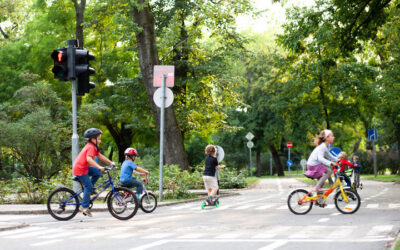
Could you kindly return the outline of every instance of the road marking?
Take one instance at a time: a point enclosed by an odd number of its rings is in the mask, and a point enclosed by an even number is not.
[[[274,242],[273,243],[266,246],[258,249],[259,250],[272,250],[282,246],[286,244],[287,244],[288,241],[283,240],[279,240]]]
[[[183,205],[175,207],[172,207],[168,210],[177,210],[190,208],[197,205],[192,204],[186,204],[184,205]]]
[[[279,193],[281,193],[282,195],[283,191],[280,179],[278,178],[274,179],[276,180],[278,188]]]
[[[329,221],[331,219],[329,218],[322,218],[317,221],[321,223]]]
[[[366,208],[375,209],[379,207],[379,204],[368,204],[366,207]]]
[[[288,209],[288,206],[287,205],[283,205],[277,208],[275,209],[279,210]]]
[[[119,234],[108,237],[108,238],[113,239],[122,239],[131,238],[132,236],[132,238],[136,235],[133,233],[122,233],[124,234]]]
[[[329,216],[337,216],[341,214],[341,213],[336,212],[338,213],[333,213]]]
[[[19,229],[3,232],[0,233],[0,237],[3,236],[5,236],[10,235],[23,233],[28,232],[40,230],[45,229],[47,228],[41,227],[29,227],[27,228]]]
[[[271,204],[267,204],[269,205],[266,205],[255,208],[257,210],[262,210],[267,209],[273,207],[273,205]]]
[[[215,239],[234,239],[239,237],[240,235],[241,234],[237,234],[231,233],[233,234],[223,234],[215,237]]]
[[[327,209],[331,209],[335,208],[335,205],[333,204],[328,204],[326,208]]]
[[[61,239],[55,239],[57,240],[53,240],[41,242],[32,244],[29,246],[40,246],[52,244],[57,242],[64,241]]]
[[[45,234],[50,234],[54,232],[55,233],[59,233],[61,230],[57,228],[54,228],[56,229],[39,230],[31,232],[21,233],[15,234],[17,235],[6,236],[5,238],[13,239],[24,238]]]
[[[65,237],[78,234],[79,233],[81,232],[64,231],[64,232],[53,234],[48,235],[40,236],[37,238],[44,239],[49,239],[61,237]]]
[[[274,237],[278,234],[270,233],[259,233],[261,234],[257,234],[252,237],[254,239],[269,239]]]
[[[77,236],[73,236],[69,238],[75,239],[79,239],[94,238],[100,236],[102,236],[109,233],[106,231],[102,231],[104,232],[97,232],[86,234],[82,234]]]
[[[387,233],[391,231],[393,227],[393,225],[378,225],[380,226],[375,226],[368,232],[366,237],[378,237],[383,236],[378,234],[380,234]]]
[[[143,239],[160,239],[165,238],[171,235],[170,233],[159,233],[157,234],[153,234],[148,236],[140,237]]]
[[[199,238],[205,235],[201,233],[193,233],[191,234],[187,234],[176,238],[181,239],[194,239]]]
[[[234,205],[224,205],[218,208],[216,209],[219,210],[224,210],[232,207]]]
[[[148,244],[133,248],[129,249],[130,250],[143,250],[154,247],[159,246],[165,244],[169,242],[168,240],[161,240]]]
[[[243,210],[251,207],[255,205],[245,205],[243,206],[241,206],[234,209],[236,210]]]
[[[354,237],[352,236],[351,236],[353,231],[357,229],[357,227],[355,226],[340,226],[331,233],[329,234],[329,238],[343,238],[347,236],[348,237]]]
[[[389,208],[392,209],[400,208],[400,204],[389,204]]]

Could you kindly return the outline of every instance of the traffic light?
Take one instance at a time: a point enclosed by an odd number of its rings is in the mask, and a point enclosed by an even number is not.
[[[91,82],[90,81],[90,75],[95,74],[95,70],[94,69],[90,67],[90,60],[94,60],[95,59],[94,55],[90,54],[88,50],[81,48],[79,48],[75,50],[75,66],[74,64],[75,74],[78,82],[77,95],[82,96],[86,94],[84,93],[89,93],[90,89],[94,88],[95,84]]]
[[[67,48],[63,47],[60,47],[52,52],[51,57],[54,61],[54,66],[52,70],[53,73],[55,78],[60,80],[61,81],[68,81],[68,67],[67,52]]]

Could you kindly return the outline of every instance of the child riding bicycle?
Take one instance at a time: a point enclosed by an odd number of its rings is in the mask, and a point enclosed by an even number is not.
[[[131,175],[135,172],[133,171],[138,171],[140,176],[141,175],[147,175],[150,173],[149,172],[140,167],[137,166],[134,162],[138,153],[135,148],[127,148],[124,153],[125,157],[125,160],[121,166],[120,179],[121,184],[129,188],[136,187],[137,191],[136,195],[139,201],[139,198],[143,191],[143,186],[141,182],[139,181],[134,177]]]
[[[115,163],[110,160],[100,153],[98,147],[101,142],[102,131],[96,128],[89,128],[84,133],[84,137],[87,142],[85,146],[81,151],[75,160],[72,172],[79,180],[84,186],[84,190],[82,202],[82,206],[80,208],[81,212],[85,215],[92,217],[92,215],[89,209],[90,201],[90,195],[94,189],[94,185],[97,181],[101,173],[106,169],[101,166],[95,161],[95,156],[101,161],[111,165],[115,166]]]
[[[330,154],[328,148],[330,143],[333,143],[335,138],[333,132],[327,129],[321,131],[320,134],[315,136],[314,142],[316,146],[312,152],[307,162],[307,170],[305,175],[310,178],[314,178],[319,180],[316,185],[312,191],[319,192],[324,183],[330,176],[332,172],[330,168],[325,166],[337,166],[336,162],[338,159]],[[328,157],[334,161],[330,161],[324,157]]]

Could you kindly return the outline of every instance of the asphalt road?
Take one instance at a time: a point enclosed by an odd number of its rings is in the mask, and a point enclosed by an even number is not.
[[[151,215],[139,211],[133,219],[126,221],[119,221],[106,212],[93,213],[94,217],[88,218],[80,214],[68,222],[57,221],[48,215],[0,215],[0,222],[19,222],[29,224],[28,227],[0,232],[0,249],[94,249],[125,249],[129,250],[150,249],[295,249],[387,249],[400,231],[400,184],[387,183],[363,180],[364,189],[359,192],[362,200],[361,208],[353,215],[343,215],[336,210],[332,200],[333,194],[328,199],[328,208],[314,207],[308,215],[293,215],[286,206],[287,195],[294,187],[306,186],[294,179],[284,178],[282,179],[264,179],[254,188],[241,191],[239,196],[221,198],[220,208],[208,207],[201,211],[201,202],[197,202],[157,208]]]

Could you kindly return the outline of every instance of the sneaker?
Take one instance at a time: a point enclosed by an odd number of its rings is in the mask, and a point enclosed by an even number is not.
[[[86,208],[80,207],[80,211],[84,214],[83,215],[90,217],[92,217],[92,215],[89,208]]]

